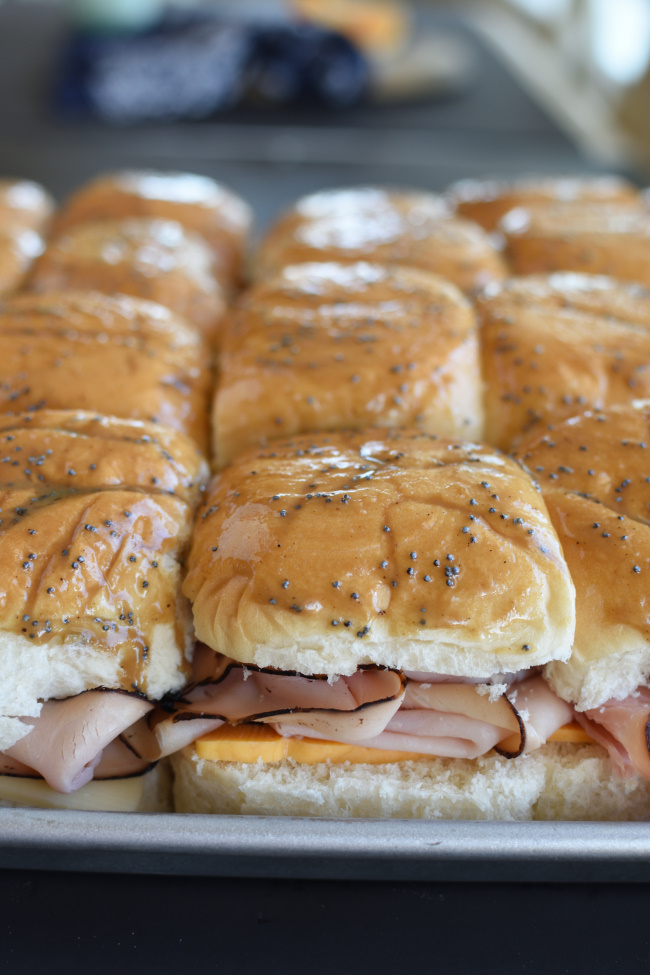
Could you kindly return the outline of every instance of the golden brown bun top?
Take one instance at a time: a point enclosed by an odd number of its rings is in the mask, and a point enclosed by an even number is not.
[[[559,535],[576,588],[577,624],[574,651],[569,661],[551,666],[548,673],[555,689],[564,698],[577,702],[580,708],[596,707],[610,698],[622,699],[647,682],[650,668],[650,622],[648,618],[647,596],[650,564],[650,402],[635,406],[616,407],[603,411],[587,411],[553,425],[552,430],[522,443],[517,455],[538,480]]]
[[[641,287],[601,277],[558,272],[547,277],[520,278],[489,287],[478,300],[478,311],[482,322],[483,362],[486,381],[487,439],[507,450],[522,432],[543,429],[543,425],[591,407],[599,409],[650,395],[650,292]]]
[[[31,229],[37,231],[42,231],[52,215],[54,208],[54,202],[52,198],[40,184],[27,180],[0,180],[0,231],[6,231],[10,229]]]
[[[291,265],[278,275],[263,279],[243,295],[229,320],[221,345],[221,380],[217,394],[215,424],[215,453],[220,467],[248,445],[307,431],[368,426],[410,426],[447,435],[479,436],[482,429],[476,324],[470,304],[452,283],[422,270],[408,267],[326,263]]]
[[[559,546],[539,493],[519,466],[491,448],[448,441],[410,431],[367,430],[299,438],[270,445],[267,450],[245,453],[213,481],[198,515],[184,590],[192,601],[198,638],[214,649],[245,662],[308,673],[348,674],[364,663],[472,676],[523,668],[568,655],[574,628],[573,588]]]
[[[505,268],[499,255],[478,225],[451,216],[444,200],[436,195],[422,192],[390,191],[381,188],[363,187],[354,189],[325,191],[302,199],[272,227],[263,240],[257,255],[255,277],[277,272],[289,264],[320,261],[368,261],[416,266],[437,273],[450,280],[465,291],[471,291],[505,276]]]
[[[587,200],[549,204],[531,204],[509,211],[498,224],[506,239],[506,254],[515,274],[526,275],[562,270],[605,275],[650,285],[650,210],[640,195],[636,201],[595,204]]]
[[[650,525],[650,403],[640,400],[636,405],[613,407],[603,411],[586,411],[554,424],[551,430],[525,439],[518,448],[515,456],[527,466],[543,490],[560,489],[585,496],[610,508],[618,515],[628,516]]]
[[[92,409],[102,413],[156,421],[192,436],[204,450],[207,446],[207,403],[211,382],[209,349],[199,331],[161,305],[123,295],[109,296],[91,292],[66,292],[41,295],[25,294],[0,303],[0,411],[16,411],[43,407]]]
[[[246,237],[252,224],[252,212],[247,203],[230,189],[208,177],[189,173],[128,170],[101,176],[77,190],[68,200],[57,216],[55,226],[56,234],[82,223],[138,217],[178,221],[186,228],[202,235],[220,255],[226,246],[233,252],[231,257],[222,256],[231,273],[237,275],[239,262]]]
[[[201,237],[184,231],[183,227],[176,221],[133,219],[90,223],[76,226],[51,242],[30,275],[29,286],[33,291],[47,292],[71,289],[94,290],[106,293],[122,293],[156,301],[186,317],[204,331],[210,333],[217,327],[225,306],[222,290],[213,275],[214,265],[212,254]]]
[[[43,409],[27,413],[0,414],[0,441],[4,446],[4,457],[11,457],[0,464],[0,484],[7,486],[21,480],[37,488],[40,484],[57,485],[68,491],[94,491],[117,487],[159,494],[174,495],[192,506],[198,502],[206,481],[207,469],[204,459],[190,439],[168,428],[141,421],[122,419],[81,411]]]
[[[13,227],[5,230],[0,223],[0,296],[6,295],[16,291],[22,286],[26,273],[35,258],[43,252],[45,244],[41,236],[35,231],[30,228]]]
[[[178,560],[190,534],[191,510],[186,501],[196,497],[206,468],[186,439],[148,424],[53,411],[0,417],[0,631],[20,641],[63,648],[90,647],[119,659],[122,689],[147,692],[149,652],[162,664],[171,657],[171,683],[176,677],[187,638],[178,595]]]
[[[620,177],[611,175],[555,176],[540,176],[532,175],[512,180],[492,179],[465,179],[450,185],[445,197],[458,214],[476,222],[488,230],[494,230],[503,216],[511,209],[536,203],[546,204],[556,202],[587,201],[595,203],[635,201],[638,197],[638,192],[632,184]]]

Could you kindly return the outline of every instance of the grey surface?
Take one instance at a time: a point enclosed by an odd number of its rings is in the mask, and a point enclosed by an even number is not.
[[[650,882],[650,823],[545,823],[384,821],[159,814],[155,815],[13,809],[1,809],[0,814],[0,867],[9,868],[242,877],[463,881]]]

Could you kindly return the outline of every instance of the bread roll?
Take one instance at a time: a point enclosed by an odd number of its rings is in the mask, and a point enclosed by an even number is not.
[[[243,199],[223,185],[208,177],[189,173],[127,170],[101,176],[83,186],[72,195],[57,215],[55,230],[58,235],[80,224],[98,221],[143,218],[178,221],[186,230],[199,234],[206,240],[213,252],[215,274],[223,288],[232,289],[240,282],[245,241],[252,222],[252,212]]]
[[[637,775],[627,779],[614,774],[607,752],[598,746],[548,743],[535,752],[512,761],[492,753],[476,760],[432,758],[383,765],[343,764],[300,765],[288,759],[276,764],[216,762],[198,759],[192,746],[173,756],[175,804],[177,812],[263,815],[480,820],[644,820],[650,815],[650,784]]]
[[[634,202],[638,200],[638,191],[628,181],[614,175],[581,175],[541,176],[531,175],[509,180],[499,179],[465,179],[452,184],[446,193],[446,197],[452,209],[461,216],[474,221],[489,231],[497,229],[500,220],[511,209],[532,204],[550,204],[556,202],[584,201],[592,204]]]
[[[127,418],[151,420],[188,434],[205,451],[208,437],[207,408],[211,380],[209,348],[199,331],[161,305],[122,295],[112,297],[90,292],[65,292],[45,295],[25,295],[0,303],[0,411],[32,410],[36,408],[79,408]]]
[[[508,450],[523,432],[544,430],[547,424],[590,407],[600,409],[650,395],[650,293],[643,288],[596,276],[558,273],[549,276],[516,279],[488,288],[477,304],[482,327],[483,366],[486,383],[486,440]]]
[[[12,231],[31,230],[41,234],[46,228],[54,209],[54,201],[44,188],[40,184],[27,180],[11,180],[5,179],[0,181],[0,228],[3,232]]]
[[[221,467],[243,449],[282,436],[371,425],[392,426],[414,425],[427,432],[475,439],[482,434],[482,410],[478,344],[474,315],[469,304],[452,284],[419,269],[372,265],[323,263],[292,266],[256,285],[243,297],[228,323],[221,345],[221,376],[215,400],[214,455]]]
[[[603,275],[650,285],[650,211],[640,197],[637,203],[604,203],[598,206],[588,201],[547,205],[529,205],[509,211],[499,225],[507,240],[506,253],[514,274],[529,275],[561,270]]]
[[[34,267],[28,282],[29,289],[40,293],[73,289],[126,294],[155,301],[185,317],[209,336],[213,336],[219,327],[225,306],[223,292],[213,275],[213,261],[211,253],[204,240],[196,234],[186,233],[178,222],[161,220],[129,219],[84,224],[73,227],[52,241]]]
[[[530,478],[514,462],[486,447],[457,443],[414,432],[368,431],[322,434],[272,444],[270,449],[245,453],[215,479],[199,512],[183,591],[192,601],[197,637],[213,649],[243,662],[307,674],[349,675],[366,662],[400,669],[478,677],[525,668],[568,656],[574,630],[574,590],[543,503]]]
[[[454,283],[463,291],[472,292],[493,280],[500,280],[507,274],[502,259],[480,227],[470,222],[450,216],[447,206],[441,197],[418,191],[389,191],[379,188],[367,187],[343,190],[331,190],[304,197],[273,226],[261,243],[254,268],[255,277],[272,274],[291,264],[320,261],[354,262],[363,261],[413,266],[436,273]]]
[[[576,587],[577,627],[571,660],[548,665],[548,678],[559,696],[575,702],[580,710],[597,707],[609,699],[622,700],[648,681],[650,673],[650,629],[648,625],[647,592],[650,563],[650,404],[640,404],[636,407],[616,407],[603,412],[587,411],[554,425],[551,431],[521,443],[517,456],[538,479]]]
[[[156,699],[183,686],[188,674],[186,659],[192,648],[192,630],[180,588],[180,564],[189,537],[193,505],[207,474],[205,464],[190,441],[168,429],[138,421],[129,421],[80,412],[43,410],[35,413],[0,416],[0,714],[0,750],[5,750],[26,733],[19,716],[38,716],[42,700],[71,697],[91,688],[114,688]]]
[[[0,296],[8,295],[16,291],[23,285],[25,277],[32,263],[44,250],[44,242],[40,235],[31,229],[4,230],[0,223]]]

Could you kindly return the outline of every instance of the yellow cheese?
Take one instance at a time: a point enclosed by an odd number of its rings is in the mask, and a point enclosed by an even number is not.
[[[381,750],[336,742],[305,738],[284,738],[273,729],[263,724],[245,724],[233,727],[224,725],[194,742],[198,758],[214,761],[253,763],[259,760],[265,763],[273,763],[290,758],[302,764],[314,764],[328,762],[337,764],[347,762],[378,764],[410,760],[417,756],[409,752]]]
[[[348,761],[354,763],[383,764],[433,757],[412,752],[385,750],[317,739],[282,737],[272,728],[266,725],[252,723],[235,726],[224,725],[197,740],[194,745],[198,758],[213,761],[245,763],[276,763],[289,758],[301,764],[315,764],[327,762],[337,764]],[[589,743],[593,740],[576,722],[564,726],[550,736],[549,741]]]
[[[137,811],[143,795],[144,783],[144,776],[112,780],[93,780],[72,794],[62,794],[52,789],[44,780],[0,775],[0,804],[7,803],[12,805],[54,809],[61,808],[83,810],[132,812]]]
[[[579,743],[595,743],[593,738],[576,722],[572,722],[563,726],[550,736],[548,741]]]

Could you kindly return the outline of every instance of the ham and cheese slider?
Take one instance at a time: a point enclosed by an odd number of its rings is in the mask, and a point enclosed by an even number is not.
[[[184,317],[212,338],[218,330],[226,307],[224,293],[215,276],[212,252],[203,238],[174,221],[159,219],[129,218],[74,225],[53,238],[32,269],[27,282],[28,290],[44,293],[72,290],[98,291],[107,294],[121,293],[157,302]]]
[[[650,396],[650,292],[642,287],[595,275],[559,273],[515,279],[486,288],[477,305],[481,326],[483,369],[486,382],[486,439],[507,451],[525,432],[543,431],[547,424],[583,411],[587,407],[600,409]]]
[[[650,286],[650,210],[642,195],[628,201],[594,203],[586,200],[540,204],[531,203],[509,211],[500,222],[499,229],[506,239],[506,255],[515,275],[539,274],[560,270],[609,276]]]
[[[166,428],[139,421],[100,417],[93,413],[44,410],[0,417],[0,801],[20,804],[135,809],[151,802],[150,753],[145,756],[139,746],[155,701],[182,688],[188,678],[193,636],[187,605],[180,591],[181,564],[190,534],[193,509],[205,479],[206,465],[190,440]]]
[[[176,742],[177,807],[184,811],[333,812],[340,815],[453,815],[444,784],[452,774],[468,788],[456,790],[456,816],[520,817],[542,790],[542,777],[519,789],[519,773],[503,771],[510,757],[535,752],[573,716],[571,707],[557,698],[536,671],[543,663],[568,659],[574,631],[574,590],[557,538],[533,479],[518,465],[491,448],[409,431],[370,430],[297,438],[242,455],[213,481],[197,519],[184,590],[192,602],[199,647],[193,680],[157,731],[169,750]],[[339,761],[353,762],[346,789],[344,770],[336,773],[328,806],[307,798],[323,794],[322,783]],[[401,780],[407,784],[397,813],[393,801]],[[257,800],[247,805],[250,788],[257,789]]]
[[[27,180],[0,180],[0,295],[11,293],[19,288],[28,269],[34,259],[43,252],[44,245],[43,234],[47,228],[54,206],[51,196],[38,184]]]
[[[474,223],[451,215],[446,202],[435,194],[413,191],[392,191],[372,186],[348,189],[324,191],[303,198],[272,227],[260,245],[253,268],[255,278],[274,273],[291,264],[324,261],[348,262],[367,261],[378,264],[407,265],[433,272],[456,284],[461,290],[470,293],[506,275],[505,263],[483,230]]]
[[[221,342],[220,377],[214,404],[214,453],[218,466],[225,466],[241,450],[287,435],[346,428],[416,426],[427,432],[475,439],[482,435],[483,417],[477,329],[472,308],[455,286],[437,276],[416,268],[388,267],[363,262],[349,265],[332,263],[294,265],[260,282],[243,295],[229,317]]]
[[[141,218],[177,221],[188,231],[201,235],[210,247],[213,255],[213,272],[224,289],[229,292],[240,284],[246,239],[252,223],[252,213],[247,203],[230,189],[208,177],[191,173],[127,170],[100,176],[80,188],[69,198],[56,216],[54,231],[59,234],[83,223],[130,218]]]
[[[553,523],[557,530],[576,589],[577,626],[571,659],[547,664],[546,676],[559,697],[575,705],[577,719],[593,739],[606,748],[615,767],[625,775],[640,775],[650,781],[650,629],[648,623],[648,590],[650,571],[650,402],[598,411],[588,411],[554,424],[551,430],[521,444],[517,455],[539,481]]]
[[[509,180],[499,179],[463,179],[451,185],[445,195],[450,206],[458,215],[474,221],[489,231],[496,230],[501,219],[512,209],[529,205],[543,205],[570,202],[584,202],[597,205],[604,203],[633,203],[638,201],[638,192],[631,183],[617,176],[609,175],[580,175],[546,176],[530,175]]]
[[[203,451],[207,449],[208,432],[207,411],[211,379],[209,346],[199,331],[163,306],[124,295],[108,296],[97,293],[73,291],[43,295],[21,295],[0,303],[0,412],[74,408],[94,410],[98,413],[160,423],[191,436]]]

